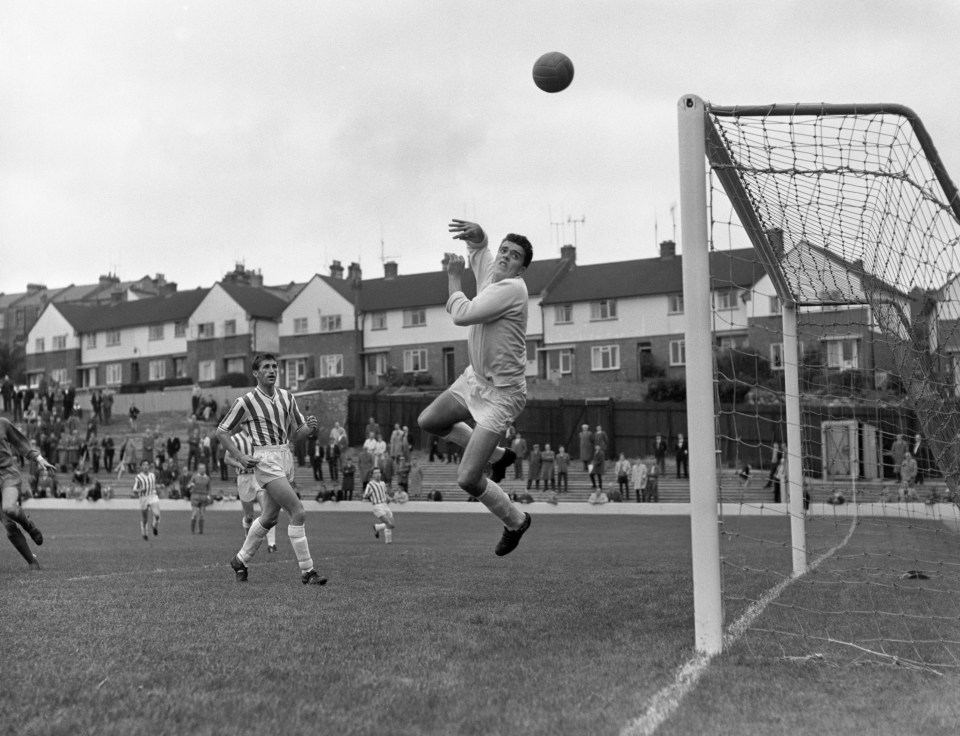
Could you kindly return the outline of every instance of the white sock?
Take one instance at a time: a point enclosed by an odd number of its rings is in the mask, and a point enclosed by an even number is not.
[[[494,482],[488,479],[486,489],[477,499],[482,503],[511,530],[519,529],[525,521],[525,515],[513,503],[505,492]]]
[[[305,533],[304,525],[295,526],[291,524],[288,527],[288,536],[297,558],[301,572],[306,572],[313,569],[314,565],[310,554],[308,542]]]
[[[269,546],[276,547],[276,526],[269,528],[267,535],[267,541]]]
[[[245,565],[255,555],[267,533],[267,529],[261,525],[259,518],[254,520],[250,527],[243,545],[237,556]]]
[[[385,543],[388,544],[392,543],[392,532],[389,528],[385,530]]]

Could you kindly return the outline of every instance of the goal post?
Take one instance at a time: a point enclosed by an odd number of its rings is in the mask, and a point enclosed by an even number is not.
[[[696,452],[690,461],[692,556],[697,651],[711,655],[725,647],[725,618],[770,607],[767,622],[753,626],[758,651],[786,655],[833,650],[926,667],[960,667],[960,341],[960,197],[924,125],[911,109],[897,104],[795,104],[719,106],[687,94],[678,101],[678,118],[688,432]]]

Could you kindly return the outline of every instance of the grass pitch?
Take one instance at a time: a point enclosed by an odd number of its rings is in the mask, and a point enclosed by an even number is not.
[[[278,554],[267,554],[265,545],[251,564],[249,583],[237,584],[227,562],[243,541],[238,513],[208,512],[204,535],[190,535],[187,512],[164,512],[160,536],[141,540],[137,512],[34,510],[47,541],[38,551],[44,571],[31,574],[11,547],[0,547],[0,675],[0,723],[20,734],[616,734],[645,710],[652,694],[672,681],[679,666],[692,656],[693,630],[689,518],[539,515],[517,551],[503,559],[492,554],[501,529],[490,515],[397,512],[397,529],[391,546],[373,538],[371,513],[310,513],[306,525],[317,568],[331,580],[325,588],[304,587],[281,521]],[[827,671],[756,658],[737,648],[717,659],[698,687],[659,733],[845,733],[851,703],[818,695],[841,681],[856,694],[855,706],[888,716],[889,733],[910,733],[917,721],[897,716],[901,701],[876,690],[893,682],[929,713],[941,696],[958,685],[923,673],[858,668]],[[765,544],[750,554],[766,569],[787,569],[789,550]],[[761,594],[764,581],[737,583],[745,599]],[[739,613],[735,602],[727,611],[728,621]]]

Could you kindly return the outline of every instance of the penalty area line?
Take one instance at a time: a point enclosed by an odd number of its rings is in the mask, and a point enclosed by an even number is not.
[[[698,653],[679,668],[672,682],[653,695],[644,714],[627,724],[620,732],[620,736],[652,736],[663,722],[675,712],[684,698],[694,687],[715,656],[707,653]],[[722,649],[727,650],[743,635],[766,608],[773,601],[792,583],[801,576],[786,578],[766,592],[762,597],[750,605],[738,619],[730,625],[723,637]],[[855,516],[844,539],[835,546],[824,553],[808,566],[807,573],[816,569],[821,563],[835,554],[849,542],[858,522]]]

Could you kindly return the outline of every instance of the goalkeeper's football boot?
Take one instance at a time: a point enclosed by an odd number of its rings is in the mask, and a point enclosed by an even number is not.
[[[524,522],[520,528],[516,530],[511,530],[505,527],[502,536],[495,549],[496,556],[505,556],[514,550],[518,545],[524,533],[529,529],[532,519],[529,513],[524,513],[525,518]]]

